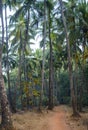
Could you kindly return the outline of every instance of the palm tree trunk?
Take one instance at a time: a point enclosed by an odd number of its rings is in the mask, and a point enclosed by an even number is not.
[[[67,28],[66,21],[63,11],[63,5],[62,0],[59,0],[60,5],[61,9],[62,18],[65,32],[67,45],[68,55],[68,66],[69,72],[70,84],[71,96],[71,100],[73,112],[73,116],[78,116],[79,115],[77,111],[76,103],[74,91],[73,82],[72,68],[72,62],[71,64],[72,60],[71,57],[70,46],[68,33]]]
[[[4,81],[2,73],[2,69],[1,60],[1,53],[2,53],[0,48],[0,93],[1,107],[1,115],[2,113],[1,118],[1,126],[2,130],[4,127],[5,129],[6,130],[8,129],[6,128],[13,128],[12,122],[11,115],[9,107],[9,103],[8,102],[5,88]],[[12,130],[14,129],[10,129]]]
[[[49,38],[50,52],[50,61],[49,66],[50,64],[49,69],[49,104],[48,109],[52,110],[54,106],[53,105],[53,66],[52,53],[52,46],[51,35],[50,37],[51,32],[50,28],[51,26],[50,13],[50,8],[49,10]]]
[[[75,106],[77,110],[77,87],[78,79],[77,75],[78,67],[77,63],[75,61],[75,68],[74,66],[75,75],[73,76],[74,78],[73,77],[74,81],[74,86],[73,84],[74,88],[75,100]],[[70,22],[73,23],[70,28],[70,31],[73,33],[75,33],[76,29],[75,31],[75,16],[73,15],[72,17],[71,15]],[[77,51],[76,42],[75,38],[73,39],[72,39],[74,50],[75,56],[76,58]],[[71,7],[72,12],[74,12],[74,6]],[[70,1],[74,4],[72,5],[75,5],[74,0]]]
[[[9,105],[7,97],[5,88],[4,81],[2,73],[2,63],[1,65],[2,61],[2,52],[4,40],[4,24],[3,17],[3,13],[2,9],[3,11],[2,7],[3,9],[2,0],[0,0],[0,11],[1,17],[2,31],[2,45],[0,47],[0,95],[1,109],[1,123],[0,130],[4,129],[5,130],[13,130],[14,129],[13,126],[12,122],[11,115],[9,107]]]
[[[7,27],[8,29],[7,22],[7,7],[5,3],[5,18],[6,32],[6,43],[7,57],[7,63],[6,61],[7,67],[7,74],[8,84],[8,88],[9,94],[8,94],[10,106],[12,112],[16,112],[16,109],[14,107],[11,95],[11,89],[10,82],[10,78],[9,67],[8,54],[8,31]]]
[[[27,20],[26,27],[25,36],[24,49],[24,78],[26,82],[27,83],[28,83],[28,79],[27,70],[26,63],[25,52],[26,44],[28,44],[28,33],[29,29],[30,15],[30,9],[28,9],[27,14],[26,18],[27,16]],[[27,107],[26,105],[27,109],[29,109],[29,85],[28,85],[26,86],[28,91],[26,97],[26,103]]]
[[[42,85],[40,95],[39,107],[39,111],[41,111],[42,103],[43,96],[44,82],[45,82],[44,79],[44,73],[45,59],[45,50],[46,36],[46,0],[44,0],[44,27],[43,25],[44,30],[43,39],[44,37],[43,47],[43,51],[42,64]]]
[[[86,44],[86,41],[85,34],[83,38],[82,37],[83,41],[82,47],[83,53],[83,64],[81,68],[82,68],[82,79],[84,83],[85,81],[84,72],[85,74],[84,70],[85,64],[84,60],[85,60],[84,56]],[[82,102],[83,98],[83,91],[84,85],[83,83],[80,87],[79,96],[80,97],[79,100],[79,105],[78,103],[79,106],[78,107],[80,112],[82,112],[83,108]]]
[[[22,78],[21,74],[22,76],[21,70],[22,72],[21,68],[22,70],[22,49],[21,51],[22,45],[22,36],[21,35],[22,35],[20,31],[20,41],[19,55],[19,61],[18,74],[19,83],[20,91],[20,99],[21,105],[21,109],[23,109],[23,96],[22,98],[23,90],[21,80],[22,79],[21,76]]]
[[[50,60],[49,73],[49,104],[48,109],[52,110],[54,106],[53,105],[53,68],[52,55],[52,48],[51,37],[50,39]]]

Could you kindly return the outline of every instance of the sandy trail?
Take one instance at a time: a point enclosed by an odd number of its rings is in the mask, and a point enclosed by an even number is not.
[[[83,119],[85,119],[85,117],[88,117],[87,115],[88,115],[87,113],[83,113],[82,118],[78,119],[73,119],[70,117],[71,113],[71,109],[69,107],[65,106],[57,106],[59,107],[55,107],[53,111],[48,111],[48,114],[47,111],[43,111],[42,115],[40,112],[40,114],[34,111],[35,112],[28,112],[30,111],[24,112],[21,114],[17,113],[13,115],[13,119],[14,125],[17,129],[18,130],[87,130],[86,126],[83,125]]]
[[[48,120],[48,129],[46,130],[72,130],[72,127],[71,129],[70,124],[69,126],[66,122],[66,111],[61,107],[60,106],[58,110],[58,107],[56,111],[55,109],[55,113],[54,111],[52,115]]]

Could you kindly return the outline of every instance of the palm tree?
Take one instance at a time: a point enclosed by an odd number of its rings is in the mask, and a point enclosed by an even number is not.
[[[44,32],[43,33],[43,50],[42,63],[42,83],[40,95],[40,100],[39,107],[39,111],[41,111],[42,101],[43,96],[44,82],[44,75],[45,61],[45,50],[46,36],[46,0],[44,0],[44,23],[43,28]]]
[[[9,97],[8,95],[9,99],[10,107],[12,112],[15,112],[15,110],[14,110],[12,101],[11,92],[10,79],[9,66],[9,58],[8,60],[9,56],[8,52],[9,54],[8,47],[9,49],[8,42],[8,31],[7,18],[7,5],[5,3],[5,20],[6,34],[6,50],[7,54],[6,59],[6,63],[7,75],[7,79],[8,85],[9,95],[8,93]]]
[[[88,14],[88,7],[87,9],[88,5],[88,2],[85,0],[84,1],[80,1],[78,5],[78,9],[77,7],[79,13],[78,17],[79,21],[79,23],[78,23],[80,27],[79,31],[79,35],[80,43],[83,43],[81,44],[82,46],[82,50],[80,56],[81,54],[83,58],[79,60],[81,61],[79,62],[81,62],[82,59],[81,67],[82,71],[82,76],[84,81],[85,80],[84,77],[84,73],[85,63],[87,56],[86,50],[87,46],[88,36],[88,18],[87,20]],[[80,90],[79,94],[80,98],[78,106],[80,112],[81,110],[82,112],[82,107],[83,93],[84,84],[80,86]],[[79,67],[80,69],[80,66]]]
[[[13,50],[12,49],[8,49],[8,64],[9,64],[9,71],[10,71],[13,69],[17,66],[17,62],[16,62],[16,55],[15,54],[13,54]],[[3,47],[3,54],[2,54],[2,66],[4,68],[4,70],[6,70],[7,73],[7,50],[5,46]],[[11,86],[10,87],[8,87],[8,99],[9,99],[9,103],[10,103],[10,108],[12,112],[16,112],[16,109],[14,108],[13,100],[12,101]],[[10,82],[11,80],[10,80],[10,72],[9,72],[9,80],[8,80],[8,75],[6,76],[7,82]],[[10,83],[8,83],[9,85]],[[10,80],[10,81],[9,81]]]
[[[64,27],[66,38],[67,45],[68,57],[68,62],[69,74],[70,82],[71,96],[71,100],[73,111],[73,116],[79,116],[78,112],[77,111],[76,103],[74,89],[73,84],[73,80],[72,69],[72,65],[71,52],[70,53],[71,50],[70,45],[68,32],[67,28],[66,21],[63,10],[63,4],[62,0],[59,0],[61,9],[61,13]]]
[[[51,29],[52,23],[51,17],[50,14],[51,16],[51,11],[53,8],[53,7],[52,3],[48,1],[47,3],[48,11],[48,29],[49,37],[49,41],[50,55],[49,68],[49,104],[48,109],[52,110],[53,108],[53,90],[54,84],[53,79],[54,81],[53,76],[53,57],[52,56],[54,55],[52,54],[53,52],[52,48],[53,50],[52,45],[51,33]]]
[[[2,31],[2,44],[0,46],[0,91],[1,99],[0,97],[1,102],[0,100],[1,106],[1,128],[0,129],[6,129],[4,130],[10,129],[14,130],[12,122],[10,108],[9,107],[9,103],[7,97],[5,88],[4,81],[2,73],[2,51],[4,40],[4,28],[3,13],[3,7],[2,0],[0,0],[0,11],[1,17]]]
[[[19,59],[18,60],[18,75],[19,79],[18,77],[19,81],[20,92],[21,98],[20,97],[21,100],[21,106],[23,106],[22,103],[23,105],[22,100],[22,98],[23,88],[21,84],[22,74],[22,66],[24,62],[22,59],[23,59],[24,50],[23,52],[23,50],[24,46],[23,48],[24,42],[23,44],[24,33],[25,27],[25,23],[22,16],[20,16],[18,20],[14,19],[16,20],[13,24],[11,23],[10,28],[11,29],[12,27],[12,29],[9,35],[9,38],[13,36],[13,40],[12,38],[11,43],[12,41],[11,46],[12,47],[15,53],[17,53]],[[13,22],[14,18],[12,21],[12,18],[11,17],[11,21],[12,23]],[[12,26],[13,25],[15,26]]]

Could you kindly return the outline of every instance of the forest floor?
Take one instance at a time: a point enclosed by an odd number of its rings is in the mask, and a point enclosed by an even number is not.
[[[36,110],[29,112],[31,111],[27,111],[19,112],[17,113],[12,115],[13,119],[14,125],[17,129],[18,130],[88,130],[88,109],[84,112],[80,114],[81,116],[81,118],[75,118],[71,117],[71,108],[67,106],[61,105],[62,106],[55,107],[53,111],[50,111],[44,110],[42,114],[37,112],[38,111],[34,111]]]
[[[83,113],[81,113],[81,118],[75,118],[71,117],[71,108],[67,106],[57,106],[59,107],[55,107],[53,111],[48,111],[44,110],[42,114],[40,113],[35,112],[37,111],[27,112],[29,111],[24,112],[20,112],[18,113],[13,115],[14,125],[18,130],[88,130],[87,126],[88,124],[88,111],[87,111]]]

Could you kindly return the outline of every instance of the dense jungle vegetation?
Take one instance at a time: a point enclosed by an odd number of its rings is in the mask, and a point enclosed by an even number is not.
[[[62,104],[67,104],[71,106],[73,111],[73,116],[80,116],[79,112],[83,111],[83,107],[88,107],[88,1],[86,0],[0,0],[0,92],[1,120],[1,128],[7,130],[14,130],[13,125],[10,114],[10,112],[16,113],[19,109],[24,111],[25,109],[30,110],[36,107],[40,111],[42,111],[42,107],[46,107],[51,110],[57,105]]]

